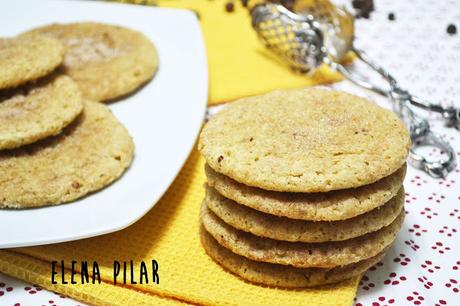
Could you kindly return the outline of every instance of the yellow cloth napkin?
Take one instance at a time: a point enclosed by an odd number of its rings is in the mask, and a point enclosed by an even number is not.
[[[199,210],[204,194],[203,184],[205,180],[203,171],[204,159],[194,150],[180,174],[164,196],[150,212],[135,224],[121,231],[103,236],[72,242],[0,251],[0,271],[5,273],[62,293],[91,304],[100,305],[143,305],[166,304],[182,302],[211,305],[335,305],[352,305],[356,290],[358,278],[335,285],[314,289],[291,290],[261,286],[249,283],[224,270],[207,256],[199,241]],[[64,260],[68,269],[72,260],[93,262],[98,261],[103,284],[68,285],[51,285],[51,264],[53,260]],[[143,262],[150,262],[153,258],[159,262],[159,284],[119,286],[113,286],[113,260]]]
[[[251,20],[248,10],[241,5],[241,1],[232,1],[235,7],[233,13],[226,12],[225,7],[227,1],[221,0],[157,0],[159,6],[191,9],[199,14],[206,47],[209,71],[209,105],[231,101],[238,98],[259,94],[278,89],[297,88],[341,80],[341,76],[324,65],[312,75],[308,76],[303,74],[295,73],[283,62],[272,55],[259,40],[256,33],[251,26]],[[313,0],[302,0],[309,2]]]

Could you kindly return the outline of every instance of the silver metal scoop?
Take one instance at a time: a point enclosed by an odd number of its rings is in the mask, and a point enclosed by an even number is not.
[[[354,27],[354,18],[349,12],[326,2],[321,7],[316,0],[314,6],[308,6],[300,7],[298,13],[294,13],[281,5],[272,3],[260,4],[252,9],[252,25],[265,45],[290,64],[294,69],[307,73],[311,73],[324,63],[342,74],[349,80],[359,86],[373,91],[389,98],[394,102],[394,110],[403,120],[410,131],[412,146],[409,157],[409,163],[413,166],[424,171],[434,177],[444,177],[456,167],[456,159],[454,151],[449,143],[431,131],[428,121],[414,113],[410,106],[415,106],[423,109],[440,113],[448,124],[460,128],[460,110],[453,108],[444,108],[413,96],[407,91],[401,88],[395,79],[385,70],[370,60],[364,52],[353,47]],[[376,72],[387,82],[387,88],[380,87],[361,78],[339,63],[349,51],[353,51],[359,59]],[[437,147],[445,153],[445,158],[434,161],[429,161],[415,151],[418,146],[431,145]]]

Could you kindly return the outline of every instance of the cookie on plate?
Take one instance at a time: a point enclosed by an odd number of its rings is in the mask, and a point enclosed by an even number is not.
[[[84,97],[94,101],[105,101],[114,99],[131,93],[153,77],[158,67],[158,59],[156,49],[150,40],[141,33],[133,30],[118,26],[91,22],[62,24],[53,24],[34,29],[22,35],[27,37],[32,34],[42,34],[58,39],[67,47],[63,68],[65,73],[71,76],[78,84],[83,93]]]
[[[11,88],[39,78],[47,75],[60,65],[64,59],[65,49],[64,45],[59,41],[55,39],[38,35],[31,35],[27,37],[5,38],[0,38],[0,89]]]
[[[367,100],[344,92],[321,89],[297,89],[291,90],[276,91],[263,95],[241,99],[229,105],[209,120],[202,130],[198,147],[211,168],[243,184],[268,190],[284,192],[324,192],[341,189],[354,188],[373,183],[395,172],[405,163],[410,147],[410,139],[409,134],[403,123],[393,112],[386,110]]]
[[[0,196],[0,207],[17,208],[33,207],[58,204],[74,200],[106,186],[122,175],[133,159],[134,145],[132,140],[126,129],[113,115],[107,106],[96,102],[85,102],[82,114],[60,134],[20,148],[0,152],[0,188],[2,192]]]
[[[291,219],[295,219],[315,221],[334,221],[348,219],[370,211],[382,205],[387,202],[397,194],[401,187],[406,173],[406,163],[394,173],[374,183],[357,188],[340,190],[322,193],[295,193],[289,192],[285,193],[265,190],[258,188],[245,185],[215,171],[206,164],[205,171],[207,177],[208,185],[212,187],[225,197],[233,200],[238,203],[269,214],[287,217]]]
[[[214,237],[221,245],[235,253],[255,261],[259,261],[285,265],[289,265],[300,268],[308,268],[312,267],[325,268],[330,268],[355,263],[377,255],[390,245],[394,240],[404,220],[404,211],[389,225],[377,231],[358,237],[349,240],[319,243],[289,242],[260,237],[254,235],[234,228],[227,224],[219,218],[203,204],[201,211],[201,219],[206,231]]]
[[[404,188],[400,189],[399,193],[385,204],[369,212],[347,220],[334,222],[324,221],[315,222],[311,221],[297,220],[266,214],[237,203],[222,196],[209,186],[206,189],[206,194],[203,204],[218,217],[230,226],[243,231],[248,232],[260,237],[264,237],[279,240],[295,242],[308,242],[312,243],[332,241],[340,241],[349,239],[364,235],[368,233],[376,231],[391,224],[398,216],[401,212],[404,206]]]
[[[254,261],[242,256],[236,254],[221,246],[205,229],[201,228],[200,235],[202,244],[207,254],[226,269],[242,278],[251,282],[272,286],[289,287],[311,287],[339,282],[356,276],[364,272],[381,260],[385,256],[386,249],[378,254],[365,260],[356,263],[329,269],[315,268],[298,268],[282,265]]]
[[[79,115],[83,108],[83,101],[77,85],[67,76],[52,75],[41,79],[37,82],[33,84],[28,84],[22,87],[0,91],[0,150],[16,148],[59,133]]]

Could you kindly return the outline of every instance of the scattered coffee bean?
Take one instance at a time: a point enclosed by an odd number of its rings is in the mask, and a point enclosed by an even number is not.
[[[280,4],[289,10],[293,11],[294,9],[295,1],[293,0],[281,0]]]
[[[234,6],[233,2],[227,2],[225,6],[225,10],[228,12],[233,12],[234,10]]]
[[[361,7],[362,3],[362,1],[360,0],[353,0],[352,3],[353,8],[358,9]]]
[[[374,5],[373,0],[353,0],[352,3],[353,8],[355,8],[357,12],[356,17],[359,18],[366,18],[366,19],[370,17],[370,13],[374,10]]]
[[[391,13],[388,14],[388,20],[393,21],[396,19],[395,16],[395,14],[391,12]]]
[[[370,13],[368,12],[365,12],[361,13],[360,17],[367,19],[371,18],[370,17]]]
[[[449,24],[446,30],[448,34],[452,34],[453,35],[457,33],[457,29],[455,25],[453,24]]]
[[[249,0],[241,0],[242,5],[243,7],[247,7],[248,5]]]

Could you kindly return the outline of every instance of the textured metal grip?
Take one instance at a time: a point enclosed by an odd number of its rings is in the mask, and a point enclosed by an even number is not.
[[[321,32],[314,23],[311,16],[299,16],[291,12],[280,5],[274,4],[270,5],[259,5],[252,9],[252,24],[262,42],[271,50],[284,59],[295,69],[305,72],[310,72],[317,68],[322,62],[326,50],[322,50],[323,40]]]

